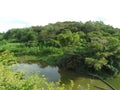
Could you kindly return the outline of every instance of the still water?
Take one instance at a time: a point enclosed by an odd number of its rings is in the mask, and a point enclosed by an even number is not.
[[[84,74],[77,74],[71,71],[64,70],[60,68],[59,68],[56,66],[52,66],[45,64],[47,63],[35,61],[34,62],[32,61],[22,61],[20,62],[14,66],[14,71],[21,71],[26,73],[26,75],[31,75],[32,73],[36,73],[37,71],[37,73],[41,78],[41,76],[45,76],[46,77],[48,82],[50,81],[54,81],[55,82],[59,80],[67,86],[65,87],[69,87],[70,81],[71,80],[73,80],[75,84],[74,89],[75,90],[76,90],[76,86],[81,85],[81,90],[83,90],[87,87],[88,83],[90,86],[90,90],[112,90],[111,88],[101,81],[99,80]],[[101,89],[102,88],[104,89]]]
[[[109,82],[116,90],[120,90],[120,73],[119,75],[112,79],[106,81]]]

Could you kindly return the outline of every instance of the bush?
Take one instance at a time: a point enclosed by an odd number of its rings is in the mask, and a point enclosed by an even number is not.
[[[0,56],[0,90],[64,90],[64,87],[62,86],[57,86],[60,84],[56,83],[52,83],[54,82],[48,83],[44,77],[41,77],[41,78],[36,75],[28,77],[29,78],[25,78],[25,74],[21,72],[13,72],[12,69],[11,65],[14,63],[12,62],[16,63],[14,58],[13,55],[13,53],[12,55],[9,51],[5,51],[1,53]]]
[[[46,80],[46,78],[42,77],[38,77],[35,73],[33,76],[25,77],[25,74],[22,72],[14,72],[12,71],[12,67],[10,67],[14,64],[12,63],[16,63],[14,56],[9,51],[5,51],[1,53],[0,56],[0,90],[66,90],[65,87],[65,85],[61,85],[60,82],[49,82],[49,84]],[[72,90],[72,89],[74,85],[73,81],[72,83],[71,81],[70,90]],[[81,88],[77,89],[79,90]],[[90,89],[85,89],[88,90]]]

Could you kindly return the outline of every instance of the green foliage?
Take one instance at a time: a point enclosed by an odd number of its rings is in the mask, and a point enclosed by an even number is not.
[[[25,43],[25,46],[28,47],[37,47],[38,46],[38,42],[36,41],[29,41]]]
[[[13,53],[10,53],[9,51],[5,51],[1,53],[0,56],[0,63],[3,63],[1,64],[7,66],[15,63],[16,63],[14,56],[13,58]]]
[[[4,33],[0,33],[0,40],[2,40],[3,39]]]
[[[96,71],[97,70],[101,70],[103,66],[107,64],[108,62],[105,58],[101,58],[98,60],[99,59],[90,58],[86,58],[86,61],[85,62],[89,65],[91,66],[89,67],[94,67]]]
[[[65,68],[70,68],[76,70],[74,71],[79,71],[82,67],[82,71],[88,72],[95,73],[99,74],[100,73],[113,74],[120,72],[120,30],[119,28],[115,28],[109,25],[105,25],[103,22],[99,21],[88,21],[84,23],[80,22],[71,22],[67,21],[65,22],[58,22],[54,24],[49,24],[45,26],[35,26],[28,28],[26,28],[12,29],[7,32],[3,34],[0,34],[2,37],[2,39],[6,39],[5,40],[10,43],[5,43],[5,41],[0,41],[0,51],[9,50],[15,53],[15,55],[32,55],[39,56],[40,59],[45,61],[49,63],[53,63],[57,65],[62,66]],[[19,43],[18,45],[16,44]]]
[[[41,54],[46,55],[56,54],[60,54],[61,53],[61,49],[53,47],[50,47],[46,46],[48,47],[44,46],[39,48]]]
[[[42,77],[38,77],[35,73],[33,76],[30,76],[26,78],[24,73],[22,72],[14,72],[13,73],[12,68],[11,66],[15,63],[16,63],[15,59],[14,58],[13,53],[10,53],[9,51],[5,51],[1,53],[0,56],[0,90],[67,90],[67,87],[66,89],[64,84],[60,84],[60,82],[47,82],[46,78]],[[73,87],[74,87],[74,83],[72,80],[69,87],[71,89],[69,90],[74,90]],[[78,90],[80,89],[80,85],[78,88]],[[89,90],[89,86],[88,88],[85,90]]]
[[[62,46],[61,45],[59,41],[57,40],[51,39],[51,40],[44,42],[45,47],[46,46],[50,46],[58,48]]]
[[[79,45],[80,41],[80,38],[78,33],[72,33],[71,30],[67,30],[63,33],[58,35],[58,38],[57,38],[61,45],[64,46],[75,45]]]
[[[6,40],[2,40],[1,42],[0,40],[0,46],[8,44],[7,43],[7,41]]]

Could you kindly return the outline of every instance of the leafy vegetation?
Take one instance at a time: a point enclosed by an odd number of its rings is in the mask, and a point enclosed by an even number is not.
[[[116,76],[120,71],[120,29],[112,27],[113,26],[107,25],[106,25],[102,22],[95,21],[97,22],[95,22],[89,21],[84,23],[80,22],[58,22],[54,24],[49,24],[45,26],[33,26],[28,28],[24,28],[12,29],[2,34],[1,32],[0,37],[1,41],[0,42],[0,51],[8,50],[15,53],[16,56],[33,55],[40,59],[41,60],[45,61],[50,64],[57,65],[66,69],[75,70],[73,71],[80,72],[84,72],[97,74],[103,77],[114,76]]]
[[[50,82],[48,83],[46,79],[47,78],[45,78],[41,76],[41,78],[35,74],[35,75],[27,77],[24,76],[26,75],[22,72],[13,72],[12,69],[13,64],[16,64],[17,63],[15,57],[14,59],[13,53],[10,53],[9,51],[5,51],[1,53],[0,54],[0,90],[67,90],[67,88],[65,88],[65,85],[61,85],[60,82]],[[70,87],[69,85],[70,90],[73,90],[74,83],[72,80],[70,85]],[[85,90],[89,90],[90,87],[89,87]],[[78,87],[78,90],[81,88],[79,87]]]

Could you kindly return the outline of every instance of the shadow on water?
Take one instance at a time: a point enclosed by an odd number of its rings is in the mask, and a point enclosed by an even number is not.
[[[71,71],[65,70],[59,67],[55,66],[48,65],[47,63],[39,61],[31,61],[33,60],[29,61],[31,60],[27,61],[22,61],[22,59],[19,63],[14,66],[14,71],[16,72],[21,71],[27,73],[28,77],[30,73],[41,72],[37,74],[41,75],[40,76],[44,75],[47,79],[49,81],[53,81],[55,82],[59,80],[67,86],[65,87],[69,87],[70,85],[70,83],[71,79],[74,83],[74,88],[72,89],[77,90],[76,87],[80,85],[81,87],[81,89],[79,90],[84,90],[88,85],[89,83],[90,87],[90,90],[111,90],[111,88],[106,85],[106,84],[99,80],[95,78],[88,75],[82,73],[78,74],[75,73]]]
[[[61,79],[61,82],[65,84],[67,88],[68,86],[69,88],[70,82],[72,79],[75,84],[73,88],[75,90],[77,90],[77,88],[80,84],[81,87],[82,88],[78,90],[83,90],[87,87],[88,87],[89,84],[90,86],[90,90],[112,90],[112,89],[100,80],[99,80],[96,78],[83,73],[81,73],[77,74],[71,71],[67,71],[63,69],[59,69],[59,72],[61,76],[60,81]]]

